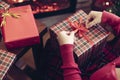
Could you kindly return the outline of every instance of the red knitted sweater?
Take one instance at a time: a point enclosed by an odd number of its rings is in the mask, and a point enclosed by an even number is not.
[[[67,44],[60,46],[61,55],[62,57],[63,65],[60,67],[63,69],[64,73],[63,72],[64,76],[64,80],[82,80],[80,74],[81,73],[77,65],[74,60],[73,53],[73,47],[75,47],[71,44]],[[117,16],[112,14],[105,11],[104,10],[102,17],[102,23],[106,23],[110,24],[115,32],[115,33],[117,36],[120,35],[120,18]],[[110,50],[109,49],[108,50],[109,46],[107,49],[104,50],[106,51]],[[120,42],[120,38],[119,41],[117,42]]]

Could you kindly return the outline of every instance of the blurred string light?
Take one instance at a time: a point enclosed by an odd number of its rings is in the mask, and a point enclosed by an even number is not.
[[[120,0],[114,0],[110,2],[113,2],[113,5],[106,9],[106,10],[119,16],[120,16]]]
[[[24,1],[25,0],[8,0],[9,2],[14,3],[20,3]]]
[[[93,9],[102,11],[105,10],[109,12],[113,13],[119,16],[120,16],[120,0],[95,0],[95,2],[93,8]],[[95,5],[95,9],[94,7]]]
[[[105,5],[109,6],[110,4],[110,2],[105,2]]]

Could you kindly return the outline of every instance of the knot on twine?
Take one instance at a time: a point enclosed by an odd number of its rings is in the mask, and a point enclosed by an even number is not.
[[[10,16],[14,18],[19,18],[20,16],[20,15],[13,13],[12,13],[8,11],[4,11],[6,12],[2,13],[2,18],[3,18],[0,26],[2,27],[6,25],[6,17],[9,16]]]
[[[79,37],[83,37],[89,42],[90,42],[91,45],[93,45],[93,42],[87,37],[85,33],[89,31],[85,26],[85,23],[82,22],[82,17],[80,17],[78,21],[71,22],[68,20],[69,23],[73,30],[77,33],[78,33]]]

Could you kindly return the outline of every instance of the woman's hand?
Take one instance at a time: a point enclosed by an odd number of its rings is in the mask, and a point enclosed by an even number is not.
[[[86,27],[88,28],[92,27],[92,26],[97,24],[100,23],[101,23],[102,13],[103,12],[95,11],[91,11],[88,15],[86,23]]]
[[[70,32],[64,31],[62,31],[57,34],[58,38],[58,41],[60,45],[69,44],[73,44],[74,42],[74,36],[75,32],[74,31]]]

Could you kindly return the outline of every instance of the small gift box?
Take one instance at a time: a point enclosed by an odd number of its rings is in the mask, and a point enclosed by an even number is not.
[[[0,0],[0,9],[4,8],[2,9],[6,10],[11,6],[9,4],[5,2]]]
[[[78,62],[79,66],[83,66],[91,59],[99,55],[106,42],[106,39],[108,35],[108,32],[99,25],[96,25],[88,29],[86,29],[84,24],[86,20],[87,15],[84,11],[80,10],[78,11],[74,14],[61,22],[57,24],[56,24],[51,27],[50,28],[51,37],[53,38],[55,38],[51,36],[53,36],[57,33],[64,30],[67,31],[74,31],[72,30],[76,31],[75,36],[74,48],[74,52],[78,57]]]
[[[14,60],[16,57],[16,55],[10,52],[4,51],[5,50],[0,50],[0,80],[3,80],[4,77],[7,72],[14,61]]]
[[[30,5],[25,5],[27,6],[23,6],[11,8],[7,11],[2,14],[3,20],[2,18],[1,26],[3,39],[7,48],[10,49],[14,48],[18,48],[26,46],[28,46],[39,43],[40,42],[38,30],[34,19]]]

